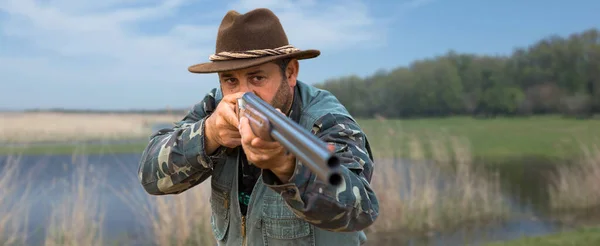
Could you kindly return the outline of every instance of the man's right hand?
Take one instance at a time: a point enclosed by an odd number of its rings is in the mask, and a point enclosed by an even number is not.
[[[233,148],[241,145],[241,136],[238,129],[239,121],[235,112],[235,108],[237,101],[245,92],[240,92],[230,95],[224,96],[217,106],[215,110],[207,119],[205,123],[205,152],[210,155],[216,151],[221,145],[229,148]]]

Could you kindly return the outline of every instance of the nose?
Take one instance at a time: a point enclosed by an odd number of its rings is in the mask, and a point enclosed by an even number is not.
[[[241,84],[240,82],[239,88],[239,92],[252,92],[252,89],[250,88],[248,83],[244,82],[242,82]]]

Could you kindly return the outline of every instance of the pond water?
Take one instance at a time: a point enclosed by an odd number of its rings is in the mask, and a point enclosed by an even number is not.
[[[115,155],[90,155],[81,160],[69,155],[37,156],[22,156],[18,161],[19,172],[23,178],[15,181],[25,184],[29,184],[31,196],[26,202],[29,207],[28,226],[30,235],[28,245],[42,245],[41,241],[45,236],[43,228],[47,225],[51,214],[52,204],[76,191],[64,190],[69,187],[61,186],[64,180],[72,182],[74,177],[81,177],[83,181],[88,182],[96,178],[110,186],[101,186],[91,194],[86,194],[94,199],[100,199],[104,212],[104,236],[108,238],[117,238],[125,233],[143,242],[144,238],[149,236],[149,226],[131,205],[118,196],[115,191],[127,192],[128,196],[141,198],[148,196],[139,183],[137,177],[137,171],[140,154],[119,154]],[[511,203],[514,210],[528,215],[510,219],[501,225],[483,226],[472,229],[461,229],[451,234],[439,235],[434,234],[423,238],[409,238],[399,242],[397,237],[388,236],[394,240],[393,244],[408,245],[465,245],[465,239],[477,246],[481,242],[513,239],[526,235],[538,235],[555,232],[560,229],[560,225],[545,219],[543,209],[537,204],[544,199],[538,192],[533,192],[537,186],[539,188],[545,185],[540,175],[536,175],[535,168],[530,169],[517,169],[513,166],[503,171],[510,173],[504,181],[505,185],[504,194]],[[78,176],[75,168],[84,161],[94,169]],[[0,172],[9,161],[8,157],[0,157]],[[382,245],[388,235],[378,235],[377,245]],[[25,191],[25,187],[20,185],[14,195],[18,195]],[[16,201],[18,197],[9,197],[8,200]],[[149,245],[144,242],[139,245]]]

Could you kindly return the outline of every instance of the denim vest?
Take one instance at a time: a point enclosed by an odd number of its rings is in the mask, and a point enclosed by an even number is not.
[[[234,151],[227,154],[225,162],[214,166],[213,172],[210,180],[211,184],[211,195],[210,202],[212,210],[211,219],[211,226],[219,245],[297,245],[301,246],[320,245],[359,245],[366,242],[366,236],[363,231],[355,232],[333,232],[321,229],[299,218],[289,209],[282,196],[264,185],[259,178],[252,192],[247,214],[242,220],[238,198],[238,159],[239,151]],[[297,85],[301,94],[303,109],[300,119],[300,125],[309,132],[312,128],[313,123],[322,116],[328,113],[341,114],[351,117],[347,111],[331,93],[298,81]],[[222,92],[218,89],[215,96],[217,103],[222,97]]]

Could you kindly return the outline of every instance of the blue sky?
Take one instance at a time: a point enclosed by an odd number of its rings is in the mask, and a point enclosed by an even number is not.
[[[485,54],[509,54],[516,47],[523,47],[552,34],[565,35],[591,28],[600,28],[600,1],[584,0],[575,1],[539,0],[516,1],[434,0],[379,1],[253,0],[219,1],[195,0],[102,0],[0,0],[0,109],[46,108],[139,109],[153,109],[167,107],[188,108],[202,99],[209,89],[218,85],[216,74],[202,75],[188,73],[187,66],[206,61],[214,49],[217,28],[224,14],[231,9],[243,12],[259,7],[269,7],[279,16],[292,44],[301,49],[317,48],[323,53],[318,58],[301,62],[300,80],[313,84],[334,77],[352,74],[366,76],[380,69],[388,69],[409,64],[413,60],[440,55],[451,49],[461,52]]]

